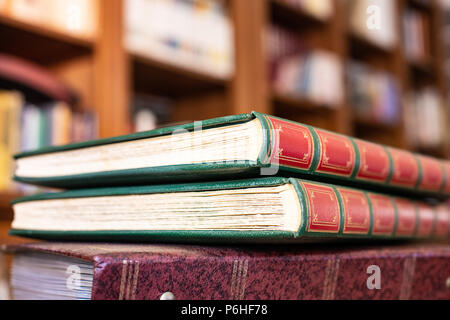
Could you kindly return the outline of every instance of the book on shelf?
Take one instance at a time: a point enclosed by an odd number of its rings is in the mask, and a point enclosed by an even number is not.
[[[357,62],[350,62],[347,69],[348,73],[348,95],[353,110],[356,116],[360,118],[385,124],[397,124],[400,120],[401,114],[400,110],[401,106],[401,95],[399,86],[394,76],[387,72],[373,69]]]
[[[14,163],[11,159],[11,156],[20,150],[20,138],[19,134],[20,128],[20,115],[22,103],[22,98],[20,94],[16,92],[12,92],[0,91],[0,127],[2,135],[0,142],[0,190],[7,190],[11,184],[11,179],[14,169],[13,167]]]
[[[341,106],[344,98],[343,77],[344,77],[342,63],[337,55],[330,52],[319,50],[305,52],[297,55],[293,55],[282,58],[272,63],[274,67],[271,80],[273,89],[276,93],[291,97],[307,100],[331,108],[337,108]]]
[[[449,133],[446,124],[446,113],[445,113],[443,100],[438,91],[430,87],[428,87],[412,92],[410,92],[405,99],[405,123],[408,141],[411,146],[415,148],[435,148],[440,146],[445,142],[445,138]]]
[[[267,29],[265,33],[265,48],[269,64],[269,75],[271,84],[273,89],[277,94],[314,102],[318,104],[333,108],[339,107],[344,98],[343,93],[343,77],[342,63],[338,56],[330,52],[322,50],[309,50],[295,31],[272,24]]]
[[[408,60],[415,62],[427,62],[431,54],[430,33],[431,31],[429,18],[426,13],[415,9],[407,8],[404,13],[403,18],[404,47],[404,49]]]
[[[319,239],[423,239],[446,238],[450,233],[450,207],[444,203],[434,203],[389,196],[378,193],[291,178],[272,177],[241,180],[191,183],[76,190],[28,196],[13,201],[14,218],[10,234],[40,239],[103,241],[228,242],[290,242],[315,241]]]
[[[226,3],[220,0],[192,1],[158,0],[151,1],[145,0],[130,0],[125,2],[125,46],[130,52],[182,67],[222,78],[230,78],[234,71],[234,50],[233,27],[227,12]]]
[[[16,189],[16,187],[11,180],[14,169],[14,161],[10,158],[21,149],[23,151],[57,145],[63,145],[72,142],[90,140],[96,137],[96,119],[92,114],[74,111],[70,106],[63,102],[48,102],[40,104],[35,104],[27,102],[23,94],[17,91],[0,91],[0,106],[2,137],[0,156],[1,179],[0,190]],[[82,130],[78,129],[82,126]]]
[[[450,299],[448,287],[448,266],[450,262],[450,252],[448,246],[436,245],[413,245],[378,248],[365,246],[343,247],[310,247],[306,248],[292,247],[212,247],[155,245],[87,243],[39,243],[28,245],[21,245],[7,248],[9,252],[14,253],[10,281],[13,299],[36,299],[148,300],[338,300],[383,299],[387,300]]]
[[[74,188],[102,186],[148,184],[152,183],[212,179],[218,180],[235,178],[276,175],[293,176],[364,187],[414,195],[429,195],[444,197],[450,195],[450,162],[369,142],[268,115],[253,113],[218,118],[117,137],[37,150],[16,155],[15,180],[22,182],[58,188]]]
[[[0,2],[0,13],[26,23],[29,23],[78,36],[93,38],[96,34],[98,15],[98,4],[97,0],[66,0],[62,1],[58,0],[2,0],[2,5]]]
[[[347,10],[350,14],[349,25],[352,33],[362,38],[372,42],[378,46],[387,49],[392,49],[397,40],[397,17],[396,13],[397,7],[397,1],[387,0],[346,0]]]
[[[298,55],[305,51],[306,47],[298,33],[289,29],[273,24],[269,24],[264,34],[264,47],[269,65],[271,78],[273,78],[276,70],[277,63],[283,59],[294,55]]]

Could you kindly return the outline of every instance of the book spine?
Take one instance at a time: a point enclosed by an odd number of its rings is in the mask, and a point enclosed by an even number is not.
[[[450,262],[450,251],[443,249],[420,249],[404,252],[389,249],[367,250],[357,252],[313,253],[284,254],[280,253],[238,251],[234,254],[222,252],[218,249],[215,255],[202,255],[200,249],[188,255],[179,255],[175,252],[162,252],[150,255],[129,253],[95,257],[92,299],[105,300],[158,300],[165,293],[171,292],[176,300],[279,300],[294,300],[389,299],[450,299],[450,292],[448,288],[448,266]]]
[[[339,237],[350,238],[368,237],[374,239],[378,238],[399,239],[421,239],[444,238],[450,235],[450,207],[446,203],[433,206],[421,201],[415,201],[405,198],[396,197],[354,189],[308,181],[291,179],[291,183],[295,185],[302,207],[302,224],[297,235],[301,237]]]
[[[450,161],[440,160],[431,157],[415,154],[411,152],[384,146],[290,121],[271,116],[258,114],[255,113],[258,118],[264,121],[270,133],[268,138],[270,147],[268,161],[272,165],[276,164],[283,170],[320,177],[351,181],[361,185],[368,184],[397,189],[413,190],[420,193],[441,196],[450,196]]]

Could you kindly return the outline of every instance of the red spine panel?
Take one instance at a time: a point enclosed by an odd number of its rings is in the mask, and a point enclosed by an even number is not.
[[[432,206],[422,203],[418,203],[420,204],[417,204],[419,215],[419,223],[417,232],[417,236],[420,237],[431,237],[433,233],[433,230],[436,216]]]
[[[382,195],[374,194],[369,193],[368,196],[372,205],[373,216],[373,224],[372,233],[373,235],[388,236],[392,235],[394,231],[395,223],[395,209],[393,204],[391,198]]]
[[[309,214],[306,231],[313,232],[338,233],[340,228],[340,209],[339,202],[333,188],[326,186],[303,182],[300,185],[304,188]]]
[[[355,167],[355,151],[351,141],[349,138],[341,135],[332,133],[317,129],[315,130],[319,138],[321,153],[319,163],[316,172],[330,174],[340,176],[350,177]]]
[[[379,145],[355,139],[355,142],[359,150],[360,156],[360,167],[356,177],[363,180],[372,180],[376,182],[386,182],[389,175],[390,167],[389,157],[385,148]]]
[[[416,223],[416,209],[413,202],[409,200],[396,198],[395,201],[397,209],[398,219],[398,223],[396,233],[397,236],[413,236],[415,231]]]
[[[435,236],[440,237],[442,237],[450,234],[450,208],[447,204],[443,204],[439,206],[438,206],[436,210],[436,219]]]
[[[444,189],[444,192],[448,195],[450,195],[450,161],[446,161],[444,164],[444,166],[446,174],[446,185]]]
[[[341,196],[343,203],[344,217],[344,227],[343,234],[368,234],[370,227],[370,208],[367,200],[364,193],[360,191],[355,190],[343,189],[338,188],[338,191]]]
[[[299,124],[295,124],[290,122],[268,117],[272,128],[272,146],[270,162],[285,166],[307,170],[311,167],[314,156],[314,142],[311,133],[307,127]]]
[[[443,171],[442,169],[441,162],[435,159],[428,157],[422,156],[418,156],[419,161],[421,165],[422,171],[422,177],[421,182],[419,188],[423,190],[432,191],[438,191],[441,189],[444,179]]]
[[[407,151],[390,148],[389,147],[389,151],[392,157],[393,167],[392,172],[393,170],[392,180],[391,178],[390,184],[397,186],[400,186],[413,188],[417,183],[419,176],[419,168],[416,159],[413,154]]]

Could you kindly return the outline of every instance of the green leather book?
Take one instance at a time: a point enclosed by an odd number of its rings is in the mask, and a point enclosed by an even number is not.
[[[420,155],[356,139],[298,123],[254,112],[250,114],[231,116],[124,136],[57,147],[52,147],[15,155],[17,167],[15,179],[22,182],[66,189],[75,188],[163,183],[172,183],[176,181],[215,180],[268,176],[303,177],[335,183],[377,188],[403,192],[444,197],[450,196],[450,162]]]
[[[449,236],[450,209],[448,204],[434,205],[386,195],[292,178],[271,177],[257,179],[165,185],[78,190],[31,196],[13,201],[14,217],[11,234],[43,239],[105,241],[145,241],[190,242],[202,241],[219,242],[280,242],[322,238],[348,238],[427,239]]]

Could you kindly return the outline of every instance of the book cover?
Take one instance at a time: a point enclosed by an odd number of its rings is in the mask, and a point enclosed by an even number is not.
[[[450,299],[449,278],[450,248],[446,245],[419,245],[393,246],[378,248],[362,246],[325,247],[321,246],[295,247],[216,247],[87,243],[38,243],[7,248],[17,256],[26,253],[52,254],[55,261],[59,257],[72,257],[73,261],[66,264],[67,270],[61,268],[59,277],[53,276],[60,288],[66,287],[63,298],[70,296],[80,297],[79,285],[83,285],[83,298],[103,300],[156,300],[167,296],[179,300],[320,300],[367,300]],[[39,277],[40,272],[18,272],[13,263],[12,288],[13,297],[39,297],[49,285],[45,280],[35,287],[27,286],[24,291],[19,282],[26,277]],[[61,289],[42,298],[52,299],[61,298]],[[76,282],[71,282],[77,269],[81,270]],[[58,270],[54,266],[49,275],[55,274]]]
[[[17,169],[15,173],[15,179],[21,182],[60,188],[77,188],[101,186],[146,184],[171,181],[219,180],[224,178],[267,175],[296,176],[342,184],[347,184],[367,188],[376,188],[388,191],[440,197],[448,197],[450,193],[450,162],[376,144],[279,118],[254,112],[255,113],[218,118],[179,126],[162,128],[146,132],[100,140],[95,140],[58,147],[51,147],[16,155]],[[150,157],[159,155],[162,150],[151,149],[146,143],[171,136],[174,132],[198,133],[197,128],[201,127],[203,133],[212,130],[229,129],[240,124],[255,125],[247,138],[248,145],[242,155],[236,155],[230,160],[221,160],[217,158],[210,160],[196,158],[189,163],[184,163],[186,153],[176,153],[175,160],[165,157],[154,166],[149,167]],[[219,141],[213,145],[224,152],[240,145],[236,136],[229,141]],[[140,155],[131,168],[125,163],[135,156],[137,150],[134,144],[139,144],[149,155]],[[86,163],[70,173],[67,171],[77,154],[79,159],[75,162],[85,161]],[[247,155],[247,151],[256,147],[260,148],[255,155]],[[196,151],[192,152],[195,156],[208,154]],[[259,143],[253,143],[253,137],[260,137]],[[83,159],[79,157],[80,152],[86,153]],[[128,150],[121,150],[122,146],[128,146]],[[112,162],[114,158],[119,158],[117,163]],[[194,144],[190,138],[186,143]],[[183,137],[184,133],[175,136]]]
[[[314,241],[322,239],[421,239],[444,238],[448,236],[450,225],[450,207],[444,203],[433,204],[356,189],[291,178],[275,178],[268,178],[212,182],[77,190],[24,197],[13,202],[14,218],[10,234],[41,239],[82,241],[90,241],[205,242],[268,242],[279,243],[283,242]]]

